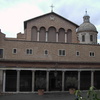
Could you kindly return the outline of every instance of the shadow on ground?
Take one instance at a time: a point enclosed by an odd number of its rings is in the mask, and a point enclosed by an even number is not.
[[[44,95],[40,96],[38,94],[34,93],[25,93],[27,94],[23,93],[18,93],[20,94],[8,94],[0,95],[0,100],[75,100],[75,96],[68,93],[45,93]]]

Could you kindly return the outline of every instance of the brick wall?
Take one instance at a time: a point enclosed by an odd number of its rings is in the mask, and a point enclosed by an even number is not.
[[[3,44],[0,44],[0,48],[3,48],[4,50],[4,58],[2,59],[7,60],[12,60],[29,61],[49,61],[66,62],[100,62],[100,52],[99,54],[100,49],[100,45],[90,45],[86,44],[88,45],[82,44],[74,44],[58,43],[52,43],[38,42],[22,41],[11,41],[6,40],[1,43]],[[64,56],[59,56],[58,53],[59,50],[64,50],[66,51],[66,55]],[[26,54],[26,49],[31,49],[33,50],[33,54],[30,55]],[[12,53],[13,48],[16,48],[17,49],[17,53],[15,54]],[[90,52],[94,52],[94,57],[90,57]],[[48,50],[48,55],[46,55],[44,54],[44,50]],[[76,56],[76,52],[79,51],[80,53],[80,55],[78,56]]]

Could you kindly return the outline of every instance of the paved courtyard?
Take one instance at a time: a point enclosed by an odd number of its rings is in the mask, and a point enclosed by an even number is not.
[[[0,95],[0,100],[75,100],[75,96],[74,95],[70,95],[67,91],[67,93],[45,93],[44,95],[40,96],[36,93],[31,94],[33,93],[26,93],[12,94],[8,94]]]

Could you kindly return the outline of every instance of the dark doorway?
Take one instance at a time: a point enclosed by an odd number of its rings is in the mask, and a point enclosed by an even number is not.
[[[6,73],[6,80],[5,87],[5,91],[14,92],[16,91],[17,77],[17,71],[13,70],[7,70]]]
[[[45,92],[46,90],[46,71],[36,71],[35,74],[35,91],[37,91],[39,89],[44,89]]]
[[[25,91],[23,92],[27,91],[25,92],[29,91],[32,91],[32,71],[23,70],[25,71],[20,71],[20,91]]]
[[[50,74],[49,87],[50,91],[61,91],[62,89],[62,72],[60,71],[51,71]]]
[[[78,87],[78,72],[76,71],[66,71],[65,74],[65,79],[64,83],[65,87],[64,90],[67,91],[68,91],[71,86],[69,85],[71,84],[67,84],[71,82],[67,82],[74,79],[74,85],[73,86],[76,90]],[[71,80],[68,80],[69,79]]]
[[[91,72],[89,71],[83,71],[81,72],[80,81],[80,89],[83,90],[88,90],[91,85]]]
[[[94,86],[96,89],[100,89],[100,71],[95,71],[94,74]]]

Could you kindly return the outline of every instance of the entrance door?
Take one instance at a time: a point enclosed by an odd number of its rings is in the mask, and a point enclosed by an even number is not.
[[[37,70],[36,72],[35,70],[35,91],[38,91],[38,89],[44,89],[45,92],[46,88],[46,71],[41,71]]]
[[[94,86],[96,89],[100,89],[100,71],[95,71],[94,74]]]
[[[20,74],[20,91],[27,91],[25,92],[29,91],[32,91],[32,71],[21,71]]]
[[[83,90],[88,90],[91,85],[91,72],[89,71],[83,71],[81,72],[80,85],[80,89]]]
[[[71,86],[72,86],[77,89],[78,87],[78,82],[77,84],[78,80],[78,72],[76,71],[66,71],[65,74],[65,82],[64,80],[65,84],[64,82],[65,85],[64,90],[67,91],[68,91]],[[74,81],[74,86],[73,84]],[[72,83],[72,84],[71,85],[71,83]]]
[[[58,71],[51,71],[50,74],[50,78],[49,85],[50,83],[49,87],[50,91],[61,91],[62,89],[62,72]]]
[[[5,90],[5,91],[14,92],[16,91],[16,87],[17,79],[17,71],[13,70],[7,70],[6,73],[6,82],[5,87],[6,85]]]

